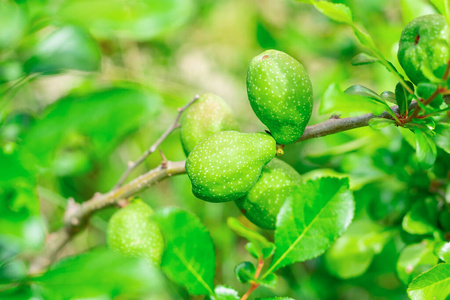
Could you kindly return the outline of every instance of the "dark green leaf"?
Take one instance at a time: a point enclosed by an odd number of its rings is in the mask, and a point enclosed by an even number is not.
[[[356,66],[361,65],[369,64],[372,63],[377,62],[380,60],[375,57],[372,56],[365,53],[359,53],[359,54],[355,56],[352,60],[352,65]]]
[[[256,270],[255,266],[250,262],[241,262],[235,269],[235,273],[237,278],[241,283],[245,283],[249,281],[254,279],[255,274]]]
[[[215,262],[215,255],[213,242],[208,231],[196,216],[180,209],[174,208],[167,208],[158,213],[157,219],[161,226],[165,238],[166,246],[161,265],[165,273],[174,281],[183,286],[193,295],[212,295],[214,286]]]
[[[277,220],[277,228],[275,232],[275,239],[276,249],[271,266],[266,274],[290,264],[303,261],[314,258],[323,253],[327,250],[333,241],[343,233],[350,223],[353,217],[354,207],[353,194],[349,191],[348,178],[332,178],[326,177],[304,183],[297,187],[286,201],[279,213]]]
[[[373,259],[374,255],[380,253],[386,243],[392,235],[386,228],[374,222],[366,220],[360,220],[352,223],[347,230],[328,250],[325,255],[325,259],[326,265],[329,271],[339,277],[345,279],[358,276],[362,274],[367,270]]]
[[[400,82],[396,84],[395,91],[396,102],[399,108],[400,115],[403,116],[408,112],[409,104],[410,106],[411,101],[408,96],[410,95],[403,85]],[[409,87],[412,88],[412,85]]]
[[[426,272],[421,274],[413,280],[409,286],[407,291],[409,296],[412,300],[447,299],[450,295],[450,264],[443,263],[435,266]]]
[[[422,168],[427,169],[431,168],[435,162],[437,153],[436,148],[436,144],[432,137],[431,137],[420,128],[416,128],[414,131],[417,139],[416,145],[416,149],[417,157]]]
[[[159,271],[143,258],[125,257],[120,254],[107,249],[97,249],[82,254],[61,260],[48,271],[42,275],[32,280],[37,283],[42,287],[48,299],[68,299],[106,296],[112,297],[129,295],[127,296],[137,298],[150,292],[154,293],[163,289],[165,284]]]
[[[62,27],[39,42],[34,50],[31,58],[26,62],[25,67],[26,71],[30,73],[47,73],[52,74],[67,70],[94,71],[99,69],[101,55],[97,44],[89,34],[82,29],[77,27]]]
[[[438,262],[438,258],[433,254],[434,242],[425,241],[419,244],[412,244],[405,247],[402,251],[398,260],[397,265],[397,273],[399,277],[403,283],[408,284],[414,277],[423,272],[429,269]]]
[[[407,232],[412,234],[416,234],[420,235],[433,233],[436,229],[437,225],[438,209],[436,203],[434,199],[426,198],[428,199],[420,199],[414,204],[409,212],[404,216],[402,224],[402,228]]]
[[[249,241],[245,247],[246,249],[253,257],[258,258],[262,257],[266,258],[270,257],[273,253],[275,248],[274,244],[270,242],[263,236],[257,232],[249,229],[244,226],[235,218],[229,217],[227,221],[228,226],[239,235],[243,237]]]

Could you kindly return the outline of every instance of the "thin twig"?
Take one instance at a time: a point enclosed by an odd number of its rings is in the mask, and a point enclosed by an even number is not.
[[[241,298],[240,300],[247,300],[250,295],[260,286],[260,283],[256,283],[258,282],[252,280],[251,283],[251,285],[247,291]],[[254,275],[254,279],[257,280],[259,277],[261,273],[262,269],[264,265],[264,261],[262,257],[261,256],[258,260],[258,265]]]
[[[183,112],[199,98],[199,95],[196,95],[193,99],[184,106],[178,109],[178,114],[175,120],[171,126],[162,134],[160,138],[143,153],[139,159],[134,162],[129,162],[128,167],[116,184],[113,189],[116,189],[123,185],[123,184],[128,177],[131,172],[137,167],[151,154],[156,151],[161,144],[174,130],[180,127],[179,121]]]
[[[116,205],[122,200],[130,197],[166,178],[185,173],[185,161],[171,162],[168,160],[165,167],[159,166],[135,179],[126,185],[117,189],[111,191],[105,194],[97,194],[89,200],[81,204],[68,215],[66,215],[64,227],[50,235],[46,242],[46,246],[42,254],[31,263],[30,269],[30,273],[36,273],[41,272],[43,268],[52,263],[61,249],[79,232],[86,226],[90,218],[94,212]]]

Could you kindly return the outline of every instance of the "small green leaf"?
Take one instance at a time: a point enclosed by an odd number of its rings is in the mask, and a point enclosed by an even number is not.
[[[411,101],[408,96],[410,95],[403,85],[400,82],[396,84],[395,91],[396,102],[399,108],[399,111],[401,116],[405,115],[408,111],[409,106],[411,102]]]
[[[213,242],[208,231],[196,216],[180,209],[174,208],[166,208],[159,212],[156,219],[160,224],[165,239],[166,247],[163,256],[161,265],[164,272],[174,281],[183,286],[193,295],[212,295],[214,286],[215,264],[215,254]]]
[[[411,244],[405,247],[402,251],[398,260],[397,265],[397,273],[399,277],[403,283],[408,284],[414,277],[430,268],[438,262],[438,258],[433,254],[434,246],[434,242],[425,241],[418,244]]]
[[[368,269],[375,255],[381,252],[386,243],[392,235],[386,228],[374,222],[367,220],[360,220],[352,223],[347,230],[330,248],[325,255],[325,259],[326,265],[329,271],[341,278],[347,279],[361,275]]]
[[[437,253],[436,253],[439,258],[443,261],[448,263],[449,261],[450,263],[450,242],[440,242],[438,243],[437,243],[435,248]]]
[[[396,94],[390,91],[385,91],[381,93],[380,96],[384,101],[387,101],[392,103],[396,103],[395,95]]]
[[[419,97],[425,100],[429,98],[438,88],[437,84],[431,83],[420,83],[418,84],[416,92],[418,96]],[[432,107],[437,108],[443,103],[443,98],[441,94],[439,94],[430,104]]]
[[[368,54],[364,53],[360,53],[353,58],[351,63],[355,66],[368,64],[376,62],[379,62],[379,59]]]
[[[229,287],[220,285],[215,287],[215,294],[210,296],[209,297],[210,300],[239,300],[240,298],[237,291]]]
[[[395,123],[395,121],[390,119],[382,118],[373,118],[369,120],[369,126],[372,128],[376,129],[380,129],[386,127],[390,125],[394,125]]]
[[[386,110],[385,104],[381,103],[373,98],[364,97],[357,95],[350,95],[345,93],[335,84],[331,84],[327,89],[324,94],[319,109],[319,114],[338,113],[370,112],[376,115],[380,114]]]
[[[333,3],[325,1],[318,1],[313,3],[314,6],[323,14],[329,18],[339,23],[352,24],[353,20],[352,12],[351,12],[350,8],[343,4],[337,3]]]
[[[44,274],[36,278],[31,279],[43,288],[46,295],[45,299],[68,299],[98,297],[102,295],[111,297],[112,298],[118,295],[125,297],[127,295],[134,298],[139,298],[147,293],[164,289],[165,283],[159,271],[150,264],[145,258],[125,257],[118,253],[107,249],[100,248],[75,256],[66,258],[60,261]]]
[[[436,229],[437,225],[437,217],[438,209],[436,205],[434,200],[427,198],[429,199],[420,199],[415,203],[413,205],[411,209],[405,216],[402,223],[402,228],[407,232],[411,234],[416,234],[421,235],[433,233]]]
[[[239,235],[243,237],[249,241],[245,247],[248,252],[255,258],[261,258],[259,257],[267,258],[269,257],[274,253],[275,245],[267,240],[266,238],[257,232],[249,229],[244,226],[235,218],[229,217],[227,221],[228,226]]]
[[[235,273],[237,278],[241,283],[245,283],[249,281],[254,279],[255,274],[256,270],[255,266],[250,262],[241,262],[235,269]]]
[[[447,299],[450,295],[450,264],[443,263],[435,266],[429,270],[421,274],[412,281],[407,290],[408,296],[413,300],[443,299]]]
[[[360,85],[353,85],[348,88],[343,92],[350,95],[356,95],[372,99],[372,100],[385,104],[385,102],[377,93],[370,89],[364,86]]]
[[[267,288],[275,289],[278,281],[276,274],[272,273],[270,273],[265,277],[266,278],[254,280],[262,286],[269,287]]]
[[[417,139],[416,146],[416,151],[417,157],[422,168],[427,169],[431,168],[435,162],[437,153],[436,148],[436,144],[432,137],[431,137],[420,128],[414,128],[414,132]]]
[[[26,62],[25,67],[26,71],[32,73],[46,73],[51,74],[60,72],[68,69],[84,71],[94,71],[99,69],[101,54],[97,44],[89,34],[82,29],[77,27],[71,27],[67,26],[61,28],[54,32],[38,43],[34,50],[31,58]]]
[[[276,249],[272,263],[269,269],[263,277],[275,270],[290,264],[311,259],[325,252],[332,242],[343,233],[350,223],[353,217],[354,209],[353,194],[349,191],[348,178],[330,178],[328,177],[306,182],[300,185],[294,190],[281,209],[277,219],[277,228],[275,232],[275,239]]]
[[[435,139],[436,145],[448,153],[450,153],[450,124],[448,123],[437,123],[435,129],[435,134],[436,132]]]

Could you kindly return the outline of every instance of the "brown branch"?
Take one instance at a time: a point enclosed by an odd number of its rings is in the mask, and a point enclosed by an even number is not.
[[[128,177],[130,173],[146,159],[150,154],[154,153],[164,140],[176,129],[180,127],[179,121],[183,112],[191,105],[197,100],[199,99],[199,95],[196,95],[193,99],[184,106],[178,109],[178,114],[175,120],[171,126],[162,134],[160,138],[143,153],[139,159],[134,162],[129,162],[128,167],[116,184],[113,189],[116,189],[123,185],[123,184]]]
[[[97,194],[89,200],[81,204],[69,204],[66,214],[64,227],[49,235],[44,249],[40,256],[33,261],[30,266],[30,273],[34,274],[42,271],[47,266],[53,262],[61,249],[79,232],[86,226],[92,214],[102,209],[116,205],[123,199],[130,197],[136,194],[160,181],[171,176],[185,173],[185,161],[173,162],[167,161],[167,165],[163,164],[128,183],[105,194]],[[367,126],[370,119],[377,117],[392,119],[389,114],[385,113],[378,116],[367,114],[355,117],[345,118],[330,119],[321,123],[307,127],[303,135],[298,141],[302,141],[365,126]],[[418,104],[414,101],[409,108],[413,108]],[[393,107],[393,112],[398,112],[398,107]]]
[[[393,119],[386,111],[380,115],[366,114],[360,116],[344,118],[332,118],[326,121],[313,125],[306,127],[306,128],[302,136],[297,142],[299,142],[328,135],[352,129],[368,126],[370,119],[375,118],[380,118]],[[417,105],[416,101],[413,101],[408,109],[414,109]],[[391,107],[395,114],[399,112],[398,106]]]
[[[102,209],[116,205],[121,200],[135,195],[145,189],[155,184],[168,177],[185,173],[185,161],[171,162],[167,160],[166,167],[160,166],[140,176],[124,186],[111,191],[105,194],[97,194],[89,200],[81,204],[73,205],[69,205],[65,219],[64,227],[57,231],[52,233],[48,238],[42,254],[33,261],[30,266],[30,273],[34,274],[42,271],[47,266],[52,263],[61,249],[79,232],[86,226],[93,213]]]

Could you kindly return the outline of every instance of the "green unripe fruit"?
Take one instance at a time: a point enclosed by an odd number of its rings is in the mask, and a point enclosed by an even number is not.
[[[293,167],[279,159],[275,158],[263,167],[261,176],[253,188],[249,191],[247,195],[235,201],[241,211],[251,222],[260,227],[266,229],[275,229],[277,216],[285,200],[293,190],[293,188],[301,183],[301,176]]]
[[[108,225],[107,234],[107,243],[110,248],[118,251],[127,256],[140,257],[144,257],[156,264],[159,264],[164,250],[164,240],[159,226],[156,222],[152,220],[153,210],[146,204],[140,200],[136,200],[115,213],[111,218]]]
[[[247,74],[247,87],[248,97],[252,108],[257,116],[269,129],[278,144],[284,145],[293,143],[299,139],[303,133],[312,113],[313,102],[312,95],[312,84],[302,64],[286,53],[274,50],[268,50],[252,59]]]
[[[209,136],[220,131],[235,130],[240,130],[239,125],[232,113],[231,109],[225,101],[217,95],[211,94],[204,94],[196,101],[184,112],[180,123],[181,125],[181,142],[186,156],[193,150],[196,145]]]
[[[254,185],[257,181],[261,173],[262,168],[275,156],[276,150],[276,144],[274,139],[270,135],[263,133],[242,133],[234,131],[224,131],[212,135],[195,147],[195,149],[188,156],[186,164],[186,171],[191,181],[193,194],[200,199],[211,202],[223,202],[235,200],[245,195]]]
[[[417,85],[421,82],[429,82],[429,79],[436,76],[435,71],[440,67],[446,65],[450,55],[448,40],[449,33],[445,18],[441,15],[433,14],[435,15],[427,15],[419,17],[407,24],[402,33],[398,51],[398,60],[407,75],[413,83]],[[442,74],[437,75],[442,77]]]

